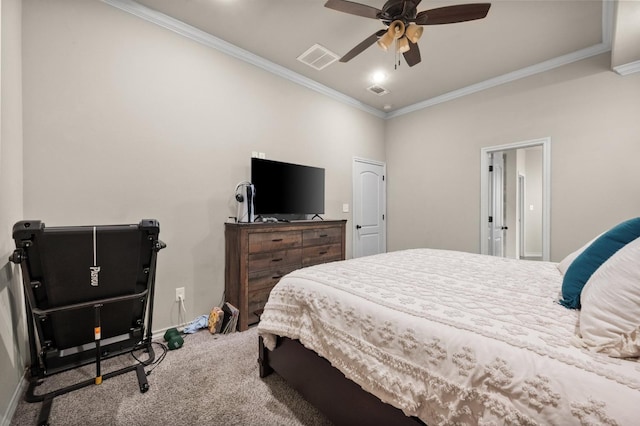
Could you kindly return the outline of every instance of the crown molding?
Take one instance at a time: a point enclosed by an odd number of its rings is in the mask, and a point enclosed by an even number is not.
[[[459,98],[513,81],[527,77],[581,60],[607,52],[611,50],[610,46],[603,43],[549,60],[512,72],[499,76],[453,91],[417,103],[388,113],[385,118],[392,118]]]
[[[353,98],[241,48],[234,45],[176,19],[156,11],[131,0],[100,0],[110,5],[147,21],[158,25],[206,46],[213,48],[233,57],[251,64],[288,80],[383,119],[389,119],[413,112],[484,90],[559,67],[610,51],[613,27],[614,11],[614,0],[603,0],[602,23],[602,43],[552,59],[450,92],[417,103],[391,112],[381,111]],[[621,75],[626,75],[640,70],[640,61],[613,68]]]
[[[474,93],[527,77],[594,56],[611,51],[614,11],[614,0],[603,0],[602,21],[602,43],[564,55],[518,70],[450,92],[417,103],[388,113],[386,115],[386,119],[392,118],[413,112]]]
[[[100,0],[105,3],[188,38],[196,42],[215,49],[233,57],[251,64],[300,85],[330,97],[336,100],[381,118],[385,118],[386,113],[304,76],[272,62],[262,57],[245,50],[183,22],[142,5],[132,0]]]

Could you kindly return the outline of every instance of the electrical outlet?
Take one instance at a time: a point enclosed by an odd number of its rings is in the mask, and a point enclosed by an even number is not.
[[[184,301],[185,299],[185,287],[175,288],[175,301],[178,302],[181,300]]]

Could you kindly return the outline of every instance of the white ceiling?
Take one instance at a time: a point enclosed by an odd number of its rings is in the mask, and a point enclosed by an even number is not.
[[[610,50],[611,2],[595,0],[484,0],[493,3],[486,19],[455,24],[426,26],[419,44],[423,62],[411,68],[403,60],[395,70],[394,52],[384,52],[375,44],[347,63],[336,62],[319,71],[296,60],[298,56],[317,43],[341,56],[367,37],[384,27],[379,21],[343,13],[324,7],[325,0],[137,0],[102,0],[174,29],[189,33],[194,27],[210,35],[208,43],[238,57],[249,56],[249,61],[308,86],[327,93],[381,116],[393,116],[497,84]],[[381,97],[365,89],[371,85],[371,73],[382,70],[389,78],[382,84],[390,93]],[[478,2],[474,0],[451,1],[423,0],[419,6],[418,11],[449,5]],[[364,4],[382,9],[385,0],[359,0]],[[196,37],[202,38],[201,32],[195,29]]]

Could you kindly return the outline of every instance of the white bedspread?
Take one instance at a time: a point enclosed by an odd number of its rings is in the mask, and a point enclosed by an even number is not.
[[[640,423],[640,362],[616,359],[577,348],[570,344],[580,312],[568,310],[556,303],[562,279],[554,263],[513,260],[459,252],[421,249],[402,251],[316,266],[295,271],[281,280],[272,291],[259,325],[259,331],[269,348],[273,348],[276,335],[299,339],[303,345],[326,358],[349,378],[382,400],[403,410],[405,414],[418,417],[429,425],[448,424],[635,425]]]

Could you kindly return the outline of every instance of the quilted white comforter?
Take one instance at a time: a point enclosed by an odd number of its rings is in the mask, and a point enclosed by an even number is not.
[[[401,251],[304,268],[285,276],[272,291],[258,327],[268,348],[273,348],[276,335],[299,339],[303,345],[324,357],[349,378],[382,400],[431,425],[448,424],[635,425],[640,421],[640,362],[616,359],[574,347],[571,343],[580,314],[556,304],[562,278],[554,263],[523,261],[450,251],[419,249]]]

